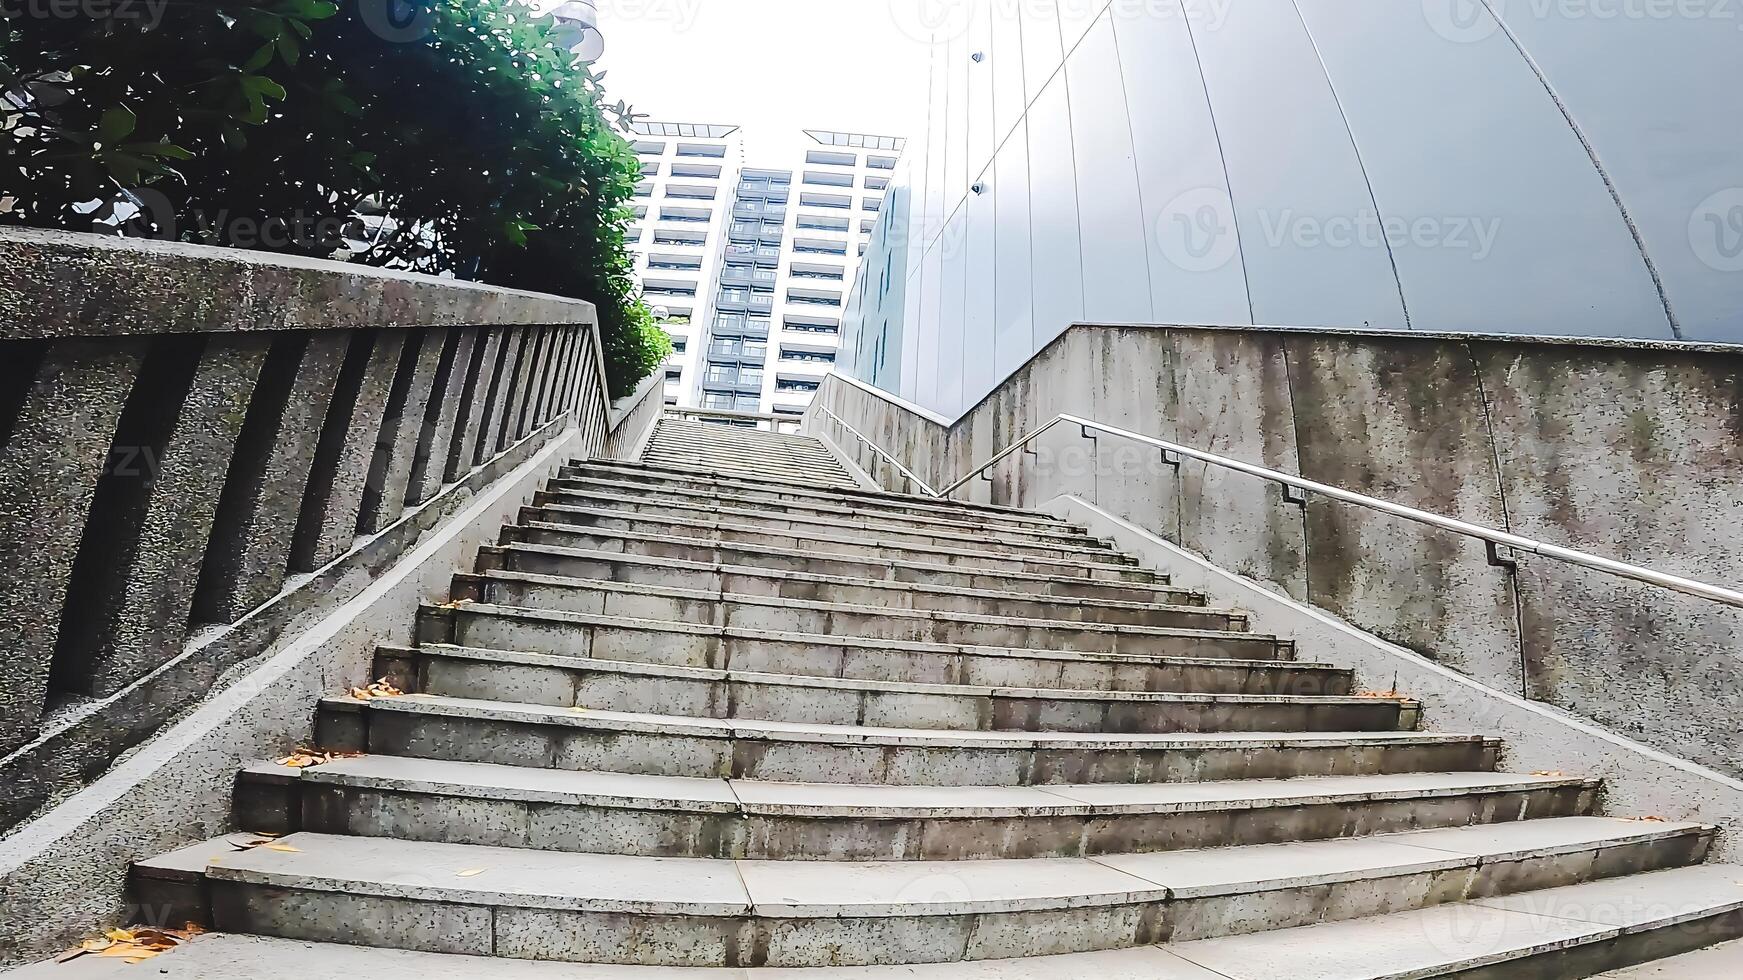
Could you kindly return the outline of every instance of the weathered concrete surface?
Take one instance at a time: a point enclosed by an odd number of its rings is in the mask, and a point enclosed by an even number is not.
[[[1434,342],[1369,344],[1342,338],[1289,338],[1286,342],[1302,475],[1323,483],[1489,527],[1507,527],[1483,401],[1470,356],[1462,346]],[[1509,691],[1521,691],[1518,642],[1510,578],[1504,570],[1490,566],[1481,543],[1326,499],[1312,497],[1307,506],[1309,600],[1393,642],[1443,658],[1449,665]],[[1254,492],[1276,492],[1253,482]]]
[[[231,829],[231,795],[236,772],[248,763],[286,753],[308,739],[317,700],[334,689],[365,682],[378,643],[401,641],[411,633],[419,604],[445,596],[454,568],[469,566],[475,554],[569,456],[588,452],[572,429],[476,495],[472,489],[452,488],[465,507],[409,550],[395,551],[396,560],[357,563],[327,587],[349,601],[324,605],[316,616],[303,615],[279,642],[253,652],[247,667],[222,679],[210,678],[208,700],[91,785],[0,840],[0,921],[33,925],[0,934],[0,963],[19,963],[54,954],[97,925],[134,919],[122,906],[123,881],[129,863]]]
[[[291,544],[321,431],[350,339],[349,333],[335,332],[288,336],[277,341],[292,345],[282,369],[289,377],[261,383],[274,387],[270,392],[257,390],[239,453],[227,483],[202,571],[201,595],[205,605],[195,610],[197,620],[207,623],[229,623],[276,595],[284,584]]]
[[[6,227],[0,229],[0,325],[0,339],[93,337],[192,332],[573,323],[597,323],[594,305],[581,300],[337,262],[169,242]]]
[[[1370,690],[1396,688],[1425,702],[1422,728],[1427,731],[1481,732],[1504,739],[1500,770],[1519,772],[1573,772],[1604,780],[1604,812],[1714,823],[1722,828],[1709,861],[1734,862],[1743,843],[1725,830],[1743,810],[1743,782],[1617,734],[1565,712],[1480,683],[1437,662],[1376,637],[1335,616],[1232,573],[1088,502],[1063,496],[1045,504],[1045,510],[1113,540],[1119,549],[1170,575],[1175,586],[1206,592],[1211,606],[1238,608],[1252,616],[1252,629],[1295,641],[1304,660],[1329,660],[1355,668],[1358,684]]]
[[[508,331],[504,329],[493,329],[484,334],[476,346],[473,365],[462,393],[458,417],[458,430],[449,451],[443,474],[443,482],[455,482],[475,465],[475,458],[488,412],[504,341]]]
[[[97,566],[83,582],[90,592],[69,597],[56,668],[68,689],[99,697],[111,694],[180,653],[217,505],[271,339],[265,336],[224,337],[212,337],[198,353],[185,397],[173,408],[174,421],[162,446],[116,447],[108,479],[138,483],[126,495],[126,512],[92,515],[104,521],[103,542],[87,541],[86,548],[99,548],[80,561]],[[130,463],[122,457],[138,449],[138,458]]]
[[[464,406],[464,394],[475,346],[481,332],[479,328],[465,328],[450,331],[436,380],[440,388],[429,398],[404,501],[408,507],[432,498],[443,484],[446,465]]]
[[[6,644],[10,667],[0,675],[0,754],[30,740],[42,713],[66,590],[98,480],[106,467],[112,438],[145,352],[146,342],[59,342],[44,353],[5,444],[0,446],[0,513],[0,641]]]
[[[1482,344],[1473,348],[1489,402],[1511,523],[1515,532],[1549,541],[1584,543],[1603,554],[1692,578],[1735,586],[1743,582],[1743,493],[1743,360],[1698,353],[1622,363],[1593,350],[1569,350],[1553,365],[1506,345]],[[1611,728],[1730,772],[1743,771],[1743,611],[1525,555],[1520,564],[1519,583],[1530,695],[1600,721]]]
[[[405,343],[405,333],[381,331],[356,336],[325,423],[292,551],[291,569],[312,572],[348,549],[356,535],[364,494]],[[348,373],[355,377],[349,384]]]
[[[373,534],[395,521],[403,513],[421,432],[437,379],[437,372],[447,340],[447,332],[443,327],[408,334],[381,424],[356,528],[359,533]]]
[[[475,450],[475,463],[494,454],[505,441],[506,429],[509,423],[511,403],[517,387],[532,328],[524,327],[511,327],[506,333],[488,395],[487,408]]]
[[[1743,347],[1283,328],[1078,326],[1067,331],[959,419],[948,419],[833,376],[816,399],[936,486],[943,486],[1062,411],[1076,414],[1447,515],[1734,588],[1743,587]],[[1489,564],[1482,544],[1321,499],[1300,508],[1283,502],[1280,487],[1187,462],[1179,472],[1062,425],[957,494],[961,498],[1032,507],[1062,493],[1076,494],[1240,573],[1335,611],[1361,627],[1446,664],[1492,687],[1562,707],[1730,774],[1743,773],[1743,685],[1739,684],[1743,612],[1539,559],[1523,558],[1516,574]],[[888,489],[903,489],[892,468],[815,410],[805,420]]]

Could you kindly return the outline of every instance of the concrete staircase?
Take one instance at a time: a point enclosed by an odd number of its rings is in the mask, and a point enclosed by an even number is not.
[[[185,976],[651,977],[633,967],[819,968],[816,977],[1050,978],[1580,977],[1743,935],[1743,868],[1703,864],[1713,827],[1595,815],[1599,785],[1578,775],[1497,773],[1498,742],[1479,733],[1420,732],[1418,702],[1364,689],[1348,669],[1300,660],[1295,649],[1055,518],[1010,509],[866,491],[814,440],[664,419],[640,465],[575,462],[454,582],[453,601],[424,608],[413,645],[382,647],[376,670],[405,696],[325,698],[316,723],[322,749],[365,754],[298,770],[263,762],[239,775],[236,819],[245,832],[134,865],[134,902],[235,935],[204,938],[152,964]],[[56,972],[105,968],[87,956]],[[526,960],[603,964],[584,971]]]

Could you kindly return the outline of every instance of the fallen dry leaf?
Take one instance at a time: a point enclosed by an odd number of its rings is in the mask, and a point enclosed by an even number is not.
[[[1642,816],[1634,818],[1637,822],[1650,822],[1661,823],[1667,821],[1662,816],[1652,815],[1647,816]]]
[[[466,878],[475,877],[484,873],[488,869],[482,868],[476,868],[463,870],[456,872],[456,876]]]
[[[205,931],[203,927],[191,922],[180,929],[137,927],[126,929],[117,928],[105,930],[103,937],[87,940],[56,958],[56,962],[64,963],[85,955],[94,955],[107,958],[120,958],[129,963],[138,963],[184,944]]]
[[[227,839],[226,843],[234,849],[240,851],[244,851],[259,848],[276,851],[296,853],[300,853],[300,849],[294,846],[262,837],[252,837],[245,840],[238,840],[234,838]]]
[[[1358,698],[1375,699],[1397,699],[1401,697],[1398,691],[1394,690],[1386,691],[1365,691],[1359,692],[1353,696]]]
[[[354,688],[349,692],[353,698],[366,701],[378,698],[387,698],[403,696],[404,692],[395,687],[384,678],[372,683],[362,688]]]
[[[471,599],[460,599],[440,604],[439,608],[446,609],[457,609],[473,602]]]
[[[300,747],[291,755],[277,760],[278,765],[299,769],[326,764],[340,759],[357,758],[364,755],[360,752],[329,752]]]

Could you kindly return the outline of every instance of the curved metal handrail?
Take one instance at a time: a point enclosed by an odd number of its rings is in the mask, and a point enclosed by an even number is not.
[[[1162,451],[1164,462],[1176,466],[1183,459],[1191,459],[1277,483],[1301,493],[1314,494],[1484,541],[1492,563],[1510,567],[1513,563],[1499,549],[1541,556],[1743,609],[1743,592],[1646,568],[1399,504],[1363,494],[1069,414],[1062,414],[1023,436],[935,495],[947,498],[959,488],[1058,425],[1073,424],[1081,427],[1081,435],[1087,439],[1091,430],[1155,447]],[[880,447],[871,447],[881,455],[890,458]]]
[[[922,490],[925,494],[936,498],[945,496],[921,479],[898,460],[825,406],[814,403],[814,408],[845,429],[876,454],[892,466],[908,481]]]

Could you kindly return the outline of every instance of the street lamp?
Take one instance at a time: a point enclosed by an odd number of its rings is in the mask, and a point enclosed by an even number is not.
[[[569,0],[550,11],[556,25],[553,34],[558,41],[581,61],[590,63],[598,60],[604,50],[604,40],[599,28],[599,17],[595,0]]]

